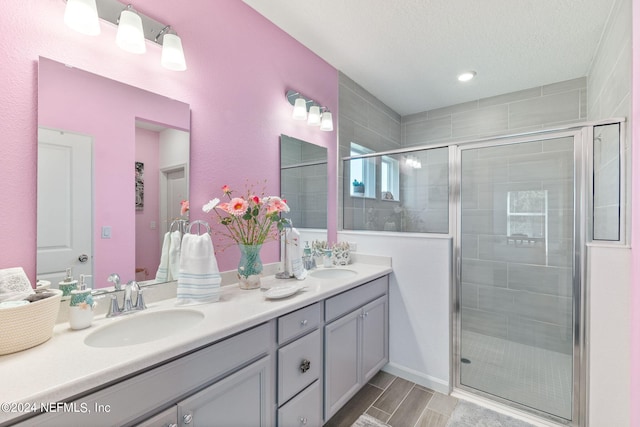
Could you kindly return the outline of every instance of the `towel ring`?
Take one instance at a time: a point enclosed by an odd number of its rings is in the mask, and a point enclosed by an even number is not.
[[[194,225],[198,226],[198,233],[200,236],[201,230],[201,226],[205,226],[206,232],[207,234],[211,234],[211,230],[209,225],[206,221],[200,220],[195,220],[189,225],[188,232],[191,233],[191,230]]]
[[[173,220],[171,224],[170,225],[169,230],[170,232],[174,231],[174,225],[175,227],[176,225],[176,229],[175,231],[179,231],[184,234],[186,229],[187,229],[188,220],[180,219],[176,219],[178,220]]]

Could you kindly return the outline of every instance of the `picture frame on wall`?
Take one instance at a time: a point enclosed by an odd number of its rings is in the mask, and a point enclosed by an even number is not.
[[[135,210],[143,210],[144,206],[144,162],[135,162]]]

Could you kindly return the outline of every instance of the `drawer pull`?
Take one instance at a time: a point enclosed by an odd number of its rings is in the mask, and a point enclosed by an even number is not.
[[[302,327],[307,326],[308,322],[308,321],[309,320],[305,319],[300,322],[300,323]]]
[[[183,423],[186,424],[190,424],[192,420],[192,416],[191,414],[187,414],[183,416]]]
[[[168,427],[177,427],[179,426],[175,423],[170,423],[172,424],[168,424]]]
[[[299,420],[301,425],[306,425],[308,421],[309,420],[305,417],[300,417]]]
[[[309,360],[305,359],[302,360],[300,367],[300,371],[303,373],[307,372],[310,368],[311,363]]]

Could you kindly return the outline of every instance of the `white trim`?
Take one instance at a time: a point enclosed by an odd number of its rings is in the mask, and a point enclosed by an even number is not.
[[[410,381],[422,386],[446,395],[449,395],[451,391],[451,387],[448,381],[443,379],[433,377],[395,363],[390,362],[382,368],[383,371]]]

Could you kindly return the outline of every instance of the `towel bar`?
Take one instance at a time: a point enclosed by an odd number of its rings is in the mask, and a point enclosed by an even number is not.
[[[201,226],[205,226],[206,232],[207,234],[211,234],[211,230],[209,225],[206,221],[200,220],[195,220],[189,225],[188,232],[191,233],[191,230],[194,225],[198,225],[198,233],[196,234],[201,234]]]

